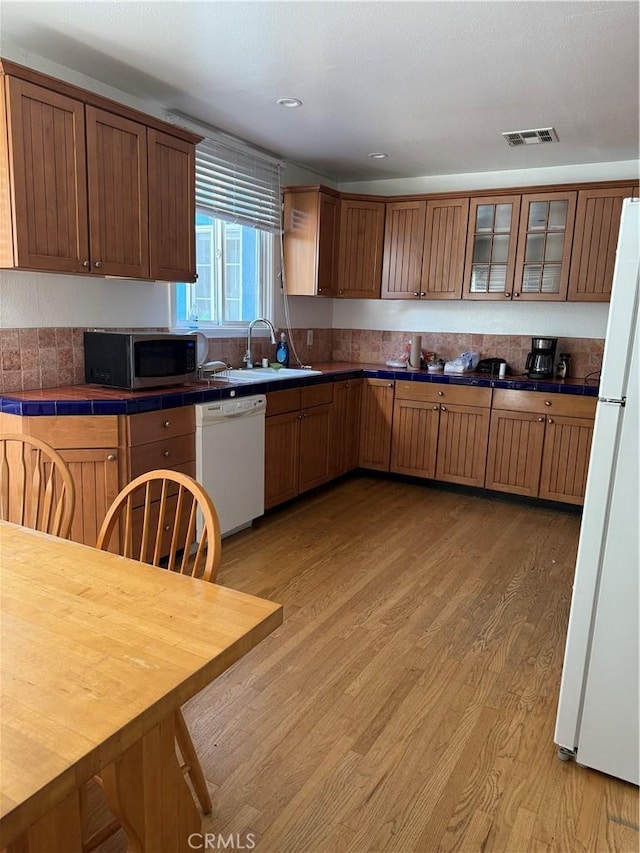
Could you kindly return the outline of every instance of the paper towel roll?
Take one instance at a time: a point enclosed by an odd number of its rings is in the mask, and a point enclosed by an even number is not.
[[[416,369],[420,369],[421,353],[421,336],[417,335],[412,338],[411,343],[409,361],[409,366]]]

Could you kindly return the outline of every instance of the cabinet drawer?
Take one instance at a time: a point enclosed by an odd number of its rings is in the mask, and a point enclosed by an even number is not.
[[[450,385],[437,383],[397,381],[395,398],[423,402],[431,402],[483,407],[488,409],[491,405],[491,399],[492,389],[469,386]]]
[[[190,434],[143,445],[131,450],[131,478],[133,479],[143,473],[161,468],[173,469],[195,459],[195,435]]]
[[[83,449],[94,448],[109,448],[118,446],[118,416],[111,416],[79,415],[77,416],[38,416],[23,418],[26,422],[24,432],[30,435],[44,440],[56,449],[79,448]]]
[[[185,474],[195,479],[196,474],[195,469],[195,459],[186,463],[169,465],[165,466],[171,470]],[[137,507],[143,505],[145,500],[145,489],[142,488],[135,491],[132,496],[132,506]],[[154,501],[159,501],[161,496],[161,483],[158,481],[151,483],[151,499]],[[178,492],[179,485],[172,482],[167,485],[167,495],[174,495]]]
[[[534,413],[563,415],[582,418],[594,418],[597,400],[595,397],[585,397],[574,395],[546,394],[540,392],[499,389],[495,389],[493,397],[493,408],[501,410],[530,412]]]
[[[266,416],[277,415],[299,410],[301,405],[301,389],[289,389],[287,390],[270,392],[266,395],[267,399],[267,405]]]
[[[128,416],[128,445],[135,446],[184,435],[195,432],[195,413],[193,405]]]
[[[317,385],[301,388],[301,408],[307,408],[332,403],[333,399],[333,383]]]

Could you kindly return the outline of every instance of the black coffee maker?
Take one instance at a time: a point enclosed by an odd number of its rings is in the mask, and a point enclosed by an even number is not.
[[[536,337],[532,339],[532,348],[527,357],[526,362],[525,369],[529,378],[540,379],[553,377],[554,371],[555,356],[558,338],[546,338]]]

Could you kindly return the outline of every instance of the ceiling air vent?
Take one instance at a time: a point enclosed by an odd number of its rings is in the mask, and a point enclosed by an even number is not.
[[[546,128],[506,132],[502,134],[509,146],[514,147],[518,146],[545,143],[551,143],[559,141],[555,128]]]

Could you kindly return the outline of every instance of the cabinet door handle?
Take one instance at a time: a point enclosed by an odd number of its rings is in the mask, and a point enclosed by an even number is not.
[[[414,291],[413,294],[415,297],[419,297],[420,295],[418,291]]]
[[[170,420],[166,420],[165,422],[164,420],[163,426],[166,428],[170,427],[171,423],[171,421]]]
[[[165,450],[162,455],[166,458],[167,458],[170,456],[170,452],[169,450]]]
[[[387,387],[391,388],[393,387],[393,383],[389,382],[388,384],[387,382]]]
[[[90,268],[91,265],[89,260],[85,260],[84,262],[83,260],[83,267],[88,268]]]
[[[553,424],[554,422],[554,420],[550,418],[549,418],[547,422],[549,423],[547,424]]]
[[[171,529],[171,525],[169,524],[167,524],[163,526],[163,530],[165,531],[169,531]]]
[[[504,295],[506,298],[510,298],[511,294],[509,292],[505,292]]]
[[[432,407],[434,411],[438,411],[439,409],[439,405],[436,404]]]
[[[446,406],[442,405],[441,404],[440,409],[442,412],[446,412],[447,410]]]
[[[420,297],[422,297],[426,296],[426,292],[420,292]]]
[[[100,261],[96,261],[94,265],[96,268],[100,268],[102,266],[102,262]]]
[[[115,461],[116,459],[116,455],[112,454],[108,454],[107,459],[107,461]]]
[[[541,416],[537,418],[538,423],[539,422],[544,422],[545,420],[546,419],[542,416]]]
[[[520,297],[520,292],[515,292],[514,295],[516,298],[519,297]]]

